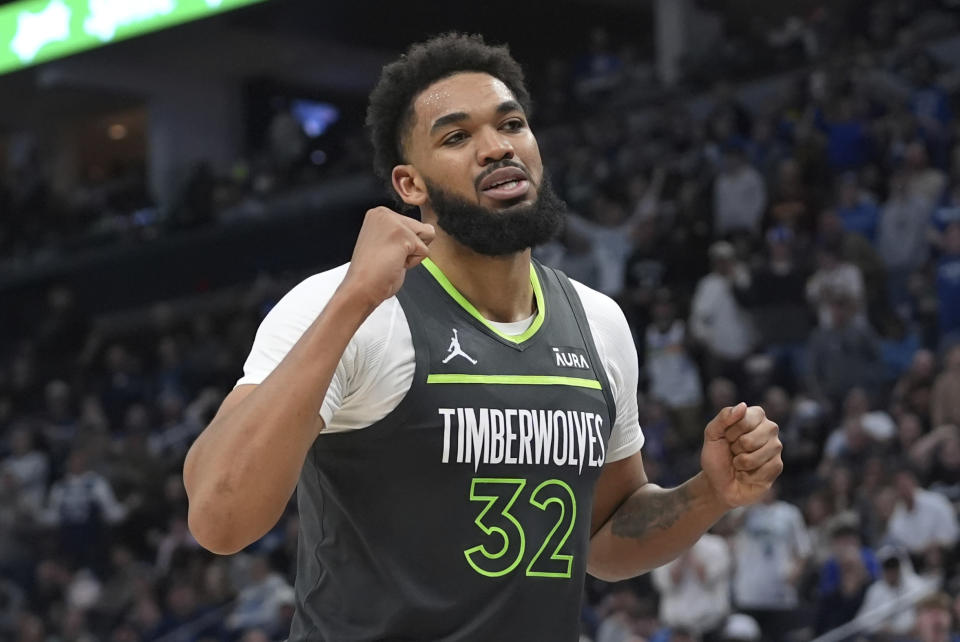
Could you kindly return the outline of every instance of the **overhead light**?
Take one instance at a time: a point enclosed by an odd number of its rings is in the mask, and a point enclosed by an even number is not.
[[[109,126],[108,131],[108,135],[111,140],[121,140],[127,137],[128,131],[125,125],[117,123]]]

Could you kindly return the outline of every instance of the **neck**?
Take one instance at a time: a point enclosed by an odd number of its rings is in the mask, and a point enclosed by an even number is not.
[[[430,258],[446,276],[451,283],[486,319],[496,322],[515,322],[528,318],[537,311],[530,276],[531,251],[528,249],[518,253],[501,257],[495,257],[479,254],[459,243],[438,227],[436,237],[430,246]]]

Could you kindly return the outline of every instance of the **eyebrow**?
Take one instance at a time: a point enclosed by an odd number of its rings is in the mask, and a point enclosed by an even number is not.
[[[465,112],[460,111],[447,114],[436,119],[430,129],[430,135],[434,134],[437,130],[447,125],[469,119],[469,114]],[[522,107],[516,100],[508,100],[499,104],[496,109],[496,113],[499,115],[513,111],[523,111]]]

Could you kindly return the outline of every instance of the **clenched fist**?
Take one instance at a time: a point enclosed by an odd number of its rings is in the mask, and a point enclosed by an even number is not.
[[[783,464],[781,457],[782,445],[778,436],[779,429],[777,424],[767,418],[763,409],[758,406],[748,407],[742,403],[734,407],[725,408],[706,426],[704,444],[701,454],[701,466],[713,490],[719,499],[728,506],[733,507],[751,504],[761,499],[782,471]]]
[[[350,266],[340,289],[371,309],[396,293],[402,285],[408,269],[418,264],[428,256],[428,247],[435,235],[434,227],[402,215],[386,207],[380,206],[367,211],[353,252]]]

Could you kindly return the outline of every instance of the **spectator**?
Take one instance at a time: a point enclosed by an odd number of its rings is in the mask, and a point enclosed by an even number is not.
[[[649,379],[649,394],[665,403],[670,410],[673,425],[680,433],[682,442],[688,447],[696,448],[702,440],[703,429],[701,421],[703,395],[697,366],[687,351],[687,339],[685,322],[676,318],[675,307],[669,291],[659,291],[653,306],[653,321],[646,329],[646,367]]]
[[[38,512],[42,505],[46,492],[49,470],[49,461],[47,455],[34,447],[34,436],[27,425],[20,425],[12,430],[10,436],[10,455],[0,463],[0,474],[9,474],[17,482],[19,497],[19,503],[27,510],[34,513]]]
[[[692,336],[705,348],[708,357],[707,371],[710,378],[722,375],[730,376],[736,381],[741,380],[741,361],[753,348],[755,335],[749,315],[737,300],[737,292],[749,288],[749,274],[744,266],[736,262],[735,250],[731,244],[724,241],[718,241],[711,246],[710,253],[713,270],[698,283],[691,304],[690,327]]]
[[[948,594],[938,593],[928,597],[916,605],[916,625],[914,631],[914,638],[919,642],[954,642],[958,637],[954,626],[951,608],[951,602]]]
[[[744,148],[736,145],[729,145],[725,150],[722,170],[716,179],[714,186],[714,232],[717,237],[725,237],[733,233],[744,233],[750,236],[759,236],[761,221],[766,204],[767,195],[762,175],[748,162]]]
[[[877,239],[877,249],[887,269],[889,294],[891,303],[896,306],[905,304],[908,296],[907,283],[909,276],[923,265],[928,255],[928,234],[927,230],[932,201],[928,200],[919,192],[908,191],[907,174],[899,169],[891,180],[889,199],[883,204]]]
[[[598,270],[599,289],[610,296],[615,297],[621,293],[625,284],[625,262],[631,251],[631,239],[634,222],[628,215],[624,206],[614,194],[598,194],[593,199],[591,205],[591,218],[587,219],[574,215],[568,216],[567,223],[570,233],[581,237],[588,242]]]
[[[650,309],[654,301],[654,295],[669,282],[674,261],[669,248],[664,247],[664,239],[658,234],[656,218],[648,216],[637,220],[633,232],[633,249],[626,260],[625,271],[626,297],[625,302],[628,306],[624,311],[630,315],[629,319],[636,327],[643,328],[649,323]]]
[[[934,383],[931,402],[931,421],[934,426],[949,424],[960,426],[960,343],[950,349],[946,354],[943,372],[938,375]]]
[[[235,606],[226,620],[227,630],[236,631],[257,627],[270,628],[276,624],[279,608],[287,590],[291,588],[281,575],[272,570],[266,557],[256,556],[250,561],[250,580],[239,594]]]
[[[861,235],[845,231],[841,220],[833,210],[825,209],[819,214],[816,238],[819,246],[835,249],[839,262],[852,265],[859,270],[862,284],[863,305],[873,319],[878,319],[887,308],[887,270],[873,244]]]
[[[787,226],[776,226],[766,234],[768,253],[764,264],[752,272],[750,288],[743,297],[750,309],[757,327],[760,342],[775,360],[778,378],[792,384],[801,370],[803,347],[811,328],[811,315],[803,301],[807,275],[797,261],[794,233]]]
[[[841,256],[840,247],[833,243],[818,247],[817,253],[818,269],[808,280],[806,288],[807,300],[816,308],[818,321],[821,328],[830,328],[834,323],[832,312],[832,299],[843,298],[850,300],[856,307],[856,316],[862,318],[865,304],[865,286],[861,270],[851,263],[844,261]]]
[[[870,194],[861,189],[855,173],[848,173],[843,176],[840,183],[836,213],[843,223],[843,227],[847,232],[861,235],[871,242],[875,240],[879,217],[879,212],[876,202]]]
[[[905,188],[908,195],[931,206],[941,201],[946,185],[946,177],[943,171],[929,165],[928,157],[926,148],[921,141],[913,141],[906,148],[904,154],[904,162],[906,171],[905,182]],[[898,172],[894,172],[894,180],[896,180]]]
[[[868,588],[878,575],[876,559],[870,549],[863,547],[856,527],[849,525],[841,525],[834,531],[832,541],[832,556],[822,569],[815,627],[815,631],[818,635],[834,629],[850,621],[855,617],[863,602]]]
[[[66,474],[51,487],[43,518],[46,524],[57,527],[59,531],[59,550],[77,564],[90,565],[97,569],[103,569],[103,557],[108,536],[107,528],[124,520],[137,500],[133,497],[126,505],[117,500],[109,483],[104,477],[88,467],[87,452],[82,446],[75,446],[67,460]]]
[[[914,596],[925,587],[924,581],[915,573],[908,557],[899,553],[895,547],[885,547],[878,552],[878,558],[882,568],[882,574],[868,589],[857,617],[866,616],[881,609],[888,608],[893,601],[899,599],[910,600],[906,596]],[[912,605],[907,608],[895,611],[870,627],[869,631],[894,636],[908,636],[914,628],[915,618],[915,610]]]
[[[936,284],[939,307],[939,331],[943,345],[949,345],[954,342],[960,342],[960,221],[947,225],[943,239],[943,252],[937,264],[936,273]]]
[[[930,548],[939,547],[950,550],[960,538],[960,528],[955,510],[946,498],[939,494],[919,487],[917,473],[907,466],[902,466],[896,472],[894,478],[895,488],[897,492],[897,501],[887,529],[886,539],[905,548],[913,555],[924,555]]]
[[[653,571],[653,582],[660,595],[660,620],[662,624],[673,629],[682,628],[701,636],[715,634],[730,612],[729,584],[732,574],[732,564],[727,544],[721,537],[707,533],[694,546],[674,561]]]
[[[836,459],[841,461],[849,468],[858,468],[874,444],[883,444],[895,436],[896,426],[892,419],[883,411],[871,411],[870,396],[864,388],[855,387],[850,389],[844,400],[841,426],[828,437],[824,450],[824,463],[833,463]]]
[[[812,228],[815,221],[814,214],[817,210],[814,196],[809,188],[804,182],[801,167],[795,157],[788,157],[780,161],[777,170],[777,177],[769,208],[769,218],[772,225],[786,227],[798,234],[807,234]]]
[[[830,107],[828,115],[818,108],[816,112],[816,125],[827,134],[827,154],[830,165],[834,170],[842,171],[859,169],[865,165],[869,157],[870,145],[868,129],[861,112],[861,108],[852,96],[843,96]]]
[[[932,350],[920,349],[913,353],[910,365],[906,371],[902,373],[892,392],[892,402],[903,412],[912,413],[925,424],[929,424],[931,398],[936,372],[936,359]]]
[[[774,639],[781,639],[795,625],[794,611],[799,605],[797,586],[811,552],[809,538],[801,512],[794,505],[777,499],[777,491],[773,488],[764,502],[750,507],[741,513],[742,525],[733,542],[735,569],[733,581],[733,595],[736,608],[747,613],[756,619],[765,633]]]
[[[878,338],[868,325],[855,323],[856,301],[848,295],[838,294],[830,299],[832,326],[817,328],[811,337],[807,347],[807,387],[816,399],[829,408],[839,408],[841,400],[852,387],[862,385],[870,392],[874,391],[879,383],[880,357]]]

